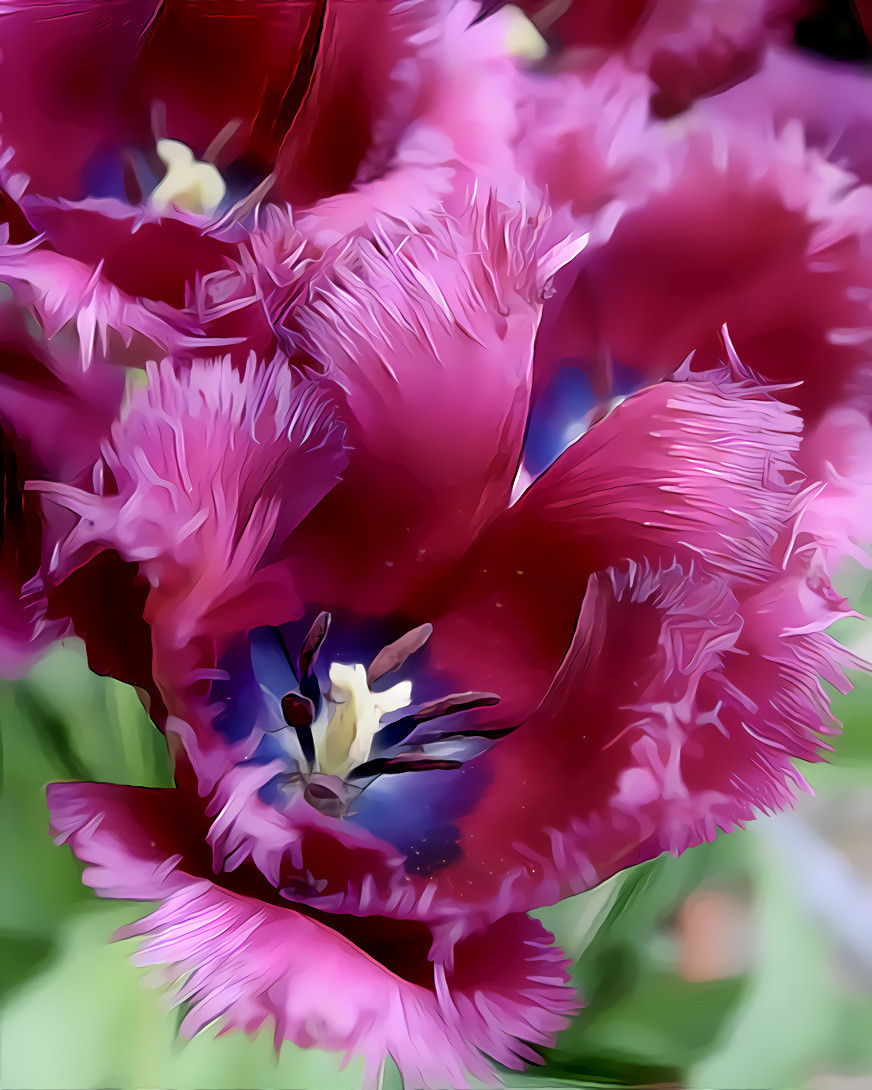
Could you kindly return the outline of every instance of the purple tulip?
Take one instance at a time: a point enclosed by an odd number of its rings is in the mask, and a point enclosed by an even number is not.
[[[492,205],[418,235],[386,227],[375,244],[360,240],[311,277],[307,303],[278,331],[297,352],[293,370],[283,361],[202,360],[152,371],[113,431],[91,489],[45,482],[37,487],[79,519],[41,575],[49,603],[61,596],[100,665],[151,693],[152,711],[177,750],[178,787],[162,792],[63,784],[49,790],[54,825],[86,862],[103,894],[163,903],[137,930],[147,935],[145,957],[193,973],[191,1030],[222,1014],[228,1027],[276,1019],[278,1037],[350,1050],[389,1050],[414,1082],[443,1083],[449,1076],[439,1066],[417,1071],[390,1004],[407,996],[465,1026],[437,1061],[477,1071],[472,1048],[509,1063],[507,1035],[541,1044],[560,1023],[572,996],[563,989],[559,959],[522,915],[665,850],[677,852],[778,807],[803,783],[793,760],[818,758],[819,735],[834,730],[821,681],[846,688],[842,667],[854,663],[823,631],[847,606],[829,588],[814,539],[802,530],[806,480],[795,464],[799,424],[794,411],[729,362],[708,373],[688,372],[632,395],[571,445],[512,503],[512,488],[522,458],[534,343],[545,279],[574,251],[547,245],[548,229]],[[463,952],[511,929],[518,941],[517,974],[524,975],[524,941],[558,961],[503,992],[506,953],[498,962],[476,953],[482,1024],[503,1028],[497,1039],[460,1014],[464,1010]],[[300,993],[315,945],[342,974],[357,960],[362,992],[314,1034],[306,1020],[323,1015],[318,988]],[[75,615],[110,563],[125,571],[110,612],[84,625]],[[358,936],[361,919],[401,945],[418,936],[422,962],[408,950],[397,964]],[[386,1027],[365,1037],[376,978],[394,1001],[378,1000]]]

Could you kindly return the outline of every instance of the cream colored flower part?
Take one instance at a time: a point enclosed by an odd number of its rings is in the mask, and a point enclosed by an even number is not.
[[[181,142],[164,138],[157,141],[157,154],[167,167],[167,173],[153,191],[150,198],[152,206],[159,211],[173,205],[180,209],[202,214],[214,211],[224,198],[226,191],[225,183],[215,165],[195,159],[190,148]]]
[[[547,43],[530,19],[516,5],[506,5],[492,16],[501,21],[503,28],[503,45],[508,56],[534,62],[542,60],[548,53]]]
[[[320,768],[325,773],[342,777],[351,769],[369,759],[372,743],[383,716],[409,706],[412,688],[410,681],[404,681],[383,692],[372,692],[368,686],[366,668],[361,664],[348,665],[332,662],[329,672],[331,687],[329,698],[335,709],[318,747],[317,756]]]

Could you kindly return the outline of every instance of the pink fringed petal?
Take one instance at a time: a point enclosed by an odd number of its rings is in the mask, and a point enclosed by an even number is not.
[[[437,876],[467,907],[470,917],[546,902],[593,885],[621,868],[666,850],[676,851],[750,818],[754,805],[776,809],[790,800],[789,781],[802,782],[791,761],[817,759],[818,735],[834,729],[821,681],[846,689],[843,667],[861,665],[822,631],[850,611],[831,589],[819,547],[805,526],[815,501],[789,455],[799,444],[795,413],[747,378],[715,374],[704,381],[662,383],[626,400],[569,448],[486,533],[470,557],[448,609],[436,612],[430,660],[459,686],[499,693],[495,721],[521,725],[479,760],[492,780],[462,826],[461,857]]]
[[[591,64],[619,51],[633,68],[649,74],[659,89],[653,104],[666,117],[683,109],[697,97],[735,83],[752,72],[767,42],[782,39],[804,6],[801,0],[572,0],[556,8],[545,0],[521,0],[520,5],[553,44],[577,51],[579,64]],[[486,9],[498,6],[491,0],[482,0]]]
[[[501,696],[500,712],[510,717],[530,712],[543,694],[567,647],[589,575],[628,559],[670,565],[675,558],[750,584],[771,578],[774,552],[786,550],[799,477],[789,453],[797,448],[800,423],[793,412],[750,382],[721,377],[701,382],[664,382],[630,397],[582,436],[484,533],[447,592],[451,598],[433,599],[432,614],[441,618],[429,644],[433,660],[459,687],[494,692]]]
[[[575,365],[602,379],[614,361],[639,372],[647,382],[671,373],[676,363],[693,353],[691,371],[710,368],[723,353],[721,328],[724,323],[745,367],[769,382],[785,384],[774,395],[800,409],[805,423],[804,442],[796,460],[812,482],[832,480],[828,466],[843,458],[837,434],[829,427],[813,438],[820,416],[841,406],[867,412],[872,321],[868,301],[872,286],[872,265],[866,232],[872,209],[872,191],[807,147],[798,122],[776,135],[768,109],[754,126],[723,118],[732,111],[715,100],[687,120],[687,131],[666,155],[667,175],[639,205],[626,211],[607,243],[575,265],[576,279],[567,293],[565,277],[559,294],[546,308],[536,356],[537,379],[544,383],[556,366]],[[860,510],[847,536],[861,541],[866,532]]]
[[[274,1022],[277,1047],[286,1039],[306,1048],[313,1045],[365,1056],[369,1080],[374,1080],[382,1059],[389,1053],[399,1066],[406,1087],[467,1086],[470,1076],[490,1081],[495,1076],[486,1056],[513,1068],[538,1058],[528,1045],[548,1045],[574,1006],[563,959],[540,924],[521,915],[510,916],[456,946],[452,963],[431,962],[428,955],[433,936],[423,924],[394,922],[377,916],[347,917],[301,912],[222,887],[211,874],[187,871],[193,860],[154,841],[162,807],[156,796],[175,794],[90,784],[68,784],[49,787],[53,829],[89,865],[85,879],[104,896],[163,901],[151,915],[119,935],[143,937],[138,964],[165,964],[168,979],[185,978],[178,988],[178,1001],[189,1005],[181,1030],[190,1036],[219,1018],[225,1028],[256,1029],[267,1021]]]
[[[110,351],[110,333],[128,348],[138,334],[150,348],[157,344],[164,350],[189,344],[191,338],[184,327],[180,329],[172,314],[163,316],[141,299],[135,299],[120,290],[104,276],[101,264],[91,266],[38,245],[39,239],[18,245],[0,245],[0,278],[10,287],[18,303],[32,311],[50,339],[68,325],[76,330],[82,369],[87,369],[98,355],[104,359]],[[130,363],[140,364],[145,353],[131,354]]]
[[[154,633],[155,674],[164,684],[182,683],[190,660],[198,657],[192,641],[204,638],[209,641],[261,624],[283,623],[301,608],[292,576],[281,555],[289,534],[334,485],[347,460],[339,428],[332,419],[330,402],[310,384],[296,380],[282,357],[265,366],[253,361],[240,373],[226,361],[196,361],[179,373],[168,362],[148,370],[148,387],[135,394],[124,417],[114,428],[95,476],[94,493],[46,482],[39,486],[45,494],[80,517],[48,574],[54,584],[101,549],[115,549],[125,561],[137,563],[151,586],[145,613]],[[214,668],[214,657],[199,665]]]
[[[632,563],[591,576],[570,648],[541,705],[516,732],[482,758],[493,777],[474,811],[461,822],[461,859],[440,877],[465,905],[478,901],[484,913],[504,912],[519,904],[544,903],[589,888],[623,868],[668,851],[676,853],[753,818],[756,809],[773,810],[790,803],[793,784],[805,784],[791,762],[817,759],[820,733],[833,730],[821,681],[847,689],[842,667],[858,663],[818,629],[842,614],[832,602],[826,619],[810,632],[790,632],[792,599],[802,588],[781,585],[740,602],[724,578],[705,576],[699,567],[658,569]]]
[[[871,562],[868,546],[872,541],[872,425],[867,412],[863,411],[863,399],[858,399],[856,404],[846,403],[828,411],[804,442],[803,456],[806,464],[817,468],[823,484],[808,504],[801,524],[822,546],[833,564],[846,555],[868,568]]]
[[[748,79],[724,91],[704,105],[715,116],[729,116],[747,132],[774,123],[780,128],[794,120],[800,122],[810,146],[820,149],[829,161],[856,175],[865,183],[872,181],[872,111],[867,72],[862,67],[829,60],[803,50],[774,47],[768,50],[759,71]]]
[[[607,209],[594,230],[603,239],[625,208],[637,204],[657,182],[662,169],[662,142],[650,122],[648,102],[651,86],[647,78],[634,72],[616,59],[596,71],[556,73],[545,78],[535,72],[517,75],[518,116],[517,157],[526,178],[546,192],[555,211],[565,207],[578,221]]]
[[[385,612],[435,565],[457,558],[507,500],[517,468],[526,420],[533,341],[545,282],[573,252],[571,243],[546,244],[546,227],[528,223],[525,212],[513,216],[492,202],[481,211],[476,206],[459,224],[443,218],[412,234],[393,224],[385,224],[374,242],[359,240],[313,281],[310,300],[293,315],[299,331],[292,342],[320,364],[344,401],[353,453],[346,478],[298,536],[295,553],[308,574],[311,601],[321,607],[334,602],[361,612]],[[335,532],[338,527],[354,528],[352,536]]]
[[[864,234],[872,211],[872,191],[807,147],[798,124],[776,135],[768,118],[764,126],[752,127],[725,120],[713,104],[685,119],[682,140],[673,140],[662,163],[663,173],[647,199],[624,213],[607,244],[588,255],[569,294],[554,299],[537,348],[537,364],[562,359],[593,370],[612,359],[656,381],[694,352],[693,368],[708,369],[722,356],[721,330],[725,323],[743,365],[769,381],[793,384],[778,396],[798,406],[809,420],[846,396],[868,356],[872,327],[868,305],[872,268]]]

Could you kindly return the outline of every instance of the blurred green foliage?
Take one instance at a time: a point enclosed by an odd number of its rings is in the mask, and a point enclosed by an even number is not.
[[[872,1074],[872,976],[851,970],[851,952],[803,896],[803,882],[817,883],[822,875],[798,871],[763,823],[674,858],[656,860],[538,914],[574,961],[573,978],[587,1005],[546,1055],[542,1067],[504,1075],[512,1086],[664,1086],[734,1088],[827,1086],[827,1074]],[[90,674],[76,646],[54,650],[23,682],[0,684],[0,741],[2,745],[2,903],[0,907],[0,1084],[8,1090],[32,1090],[285,1088],[347,1090],[361,1085],[361,1068],[354,1063],[340,1073],[337,1056],[285,1046],[277,1060],[269,1032],[251,1040],[240,1034],[217,1038],[209,1031],[190,1043],[177,1039],[179,1011],[127,961],[133,944],[108,942],[114,930],[144,912],[142,906],[98,899],[80,882],[80,868],[67,848],[52,844],[43,789],[53,779],[91,779],[159,786],[171,783],[166,746],[146,717],[134,690]],[[872,800],[872,733],[868,728],[872,680],[859,679],[857,694],[836,701],[846,729],[832,764],[811,770],[818,797],[799,808],[809,821],[833,799],[835,814],[847,791]],[[712,930],[714,972],[693,970],[695,934],[694,904],[702,921],[711,907],[730,909],[739,931]],[[398,1090],[396,1071],[386,1071],[383,1090]]]

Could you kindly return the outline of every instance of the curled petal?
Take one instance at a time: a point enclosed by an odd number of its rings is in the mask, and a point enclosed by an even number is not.
[[[532,347],[545,282],[572,252],[571,241],[547,247],[545,225],[529,224],[524,212],[513,216],[492,202],[482,212],[476,207],[460,223],[438,218],[428,228],[408,233],[398,224],[385,224],[373,243],[360,239],[312,284],[310,302],[295,313],[294,345],[319,363],[345,403],[349,435],[354,451],[345,480],[304,530],[297,550],[311,580],[312,602],[341,601],[352,609],[383,612],[430,566],[457,557],[507,500],[516,471],[526,419]],[[352,535],[336,534],[337,525],[354,529]]]
[[[168,348],[189,343],[190,338],[184,329],[179,329],[172,317],[164,317],[142,300],[132,298],[103,276],[102,263],[92,266],[39,246],[38,239],[19,245],[0,245],[0,277],[11,289],[17,302],[33,312],[49,339],[68,325],[76,330],[82,369],[87,369],[96,357],[106,358],[110,350],[110,333],[129,349],[136,333],[150,344]],[[141,363],[141,356],[134,356],[128,362]]]
[[[867,358],[872,331],[868,301],[872,286],[872,263],[864,240],[872,208],[872,192],[809,147],[798,123],[776,133],[769,113],[761,125],[750,126],[722,117],[716,102],[708,108],[698,107],[684,122],[681,140],[672,140],[662,164],[664,173],[645,200],[624,212],[608,242],[577,264],[573,287],[550,303],[537,349],[537,367],[564,361],[592,372],[613,360],[651,380],[660,379],[693,352],[693,369],[709,369],[722,355],[721,330],[725,324],[743,365],[770,382],[792,384],[779,394],[812,420],[850,393]]]
[[[793,785],[805,786],[792,761],[817,759],[820,733],[834,730],[821,680],[847,690],[842,667],[858,663],[819,629],[841,614],[831,602],[827,618],[805,633],[790,630],[798,587],[778,586],[750,597],[735,594],[724,578],[703,575],[698,566],[658,569],[632,563],[592,575],[568,653],[542,703],[518,730],[480,759],[492,776],[472,814],[461,820],[460,859],[439,876],[465,905],[477,899],[493,913],[533,901],[545,903],[592,886],[619,870],[667,851],[676,853],[750,820],[757,809],[774,810],[790,803]]]
[[[148,369],[148,387],[136,392],[122,420],[114,427],[91,492],[46,482],[39,486],[45,494],[80,517],[46,575],[55,584],[101,549],[114,549],[124,561],[136,563],[151,586],[145,615],[153,630],[156,660],[168,671],[167,678],[181,679],[195,639],[214,640],[259,624],[279,623],[299,609],[297,591],[280,554],[291,531],[330,490],[345,465],[346,453],[328,400],[307,382],[297,382],[282,357],[267,365],[250,364],[240,373],[226,360],[196,361],[184,372],[176,372],[168,361]]]
[[[137,964],[167,964],[167,979],[180,979],[176,999],[189,1005],[181,1031],[190,1036],[218,1018],[226,1029],[237,1027],[252,1031],[267,1021],[274,1022],[277,1048],[285,1039],[304,1047],[316,1045],[365,1057],[370,1081],[387,1053],[395,1059],[407,1086],[468,1086],[467,1078],[493,1079],[489,1057],[514,1069],[537,1057],[527,1043],[548,1045],[574,1005],[563,962],[543,927],[523,915],[507,916],[479,935],[460,941],[449,964],[428,959],[433,936],[424,924],[389,920],[375,915],[351,917],[297,910],[270,897],[268,885],[263,899],[210,873],[192,869],[195,860],[165,844],[161,811],[173,802],[156,798],[174,793],[88,784],[64,784],[48,788],[54,830],[89,866],[85,877],[103,896],[161,900],[155,912],[118,935],[143,937]]]
[[[499,712],[513,722],[536,706],[567,648],[589,576],[629,559],[670,565],[674,559],[749,585],[768,581],[786,550],[801,478],[789,454],[798,444],[800,424],[794,413],[751,381],[732,381],[723,375],[700,382],[662,382],[628,398],[569,447],[482,536],[440,603],[434,597],[430,616],[440,617],[429,645],[433,662],[458,684],[490,690],[500,696]]]

